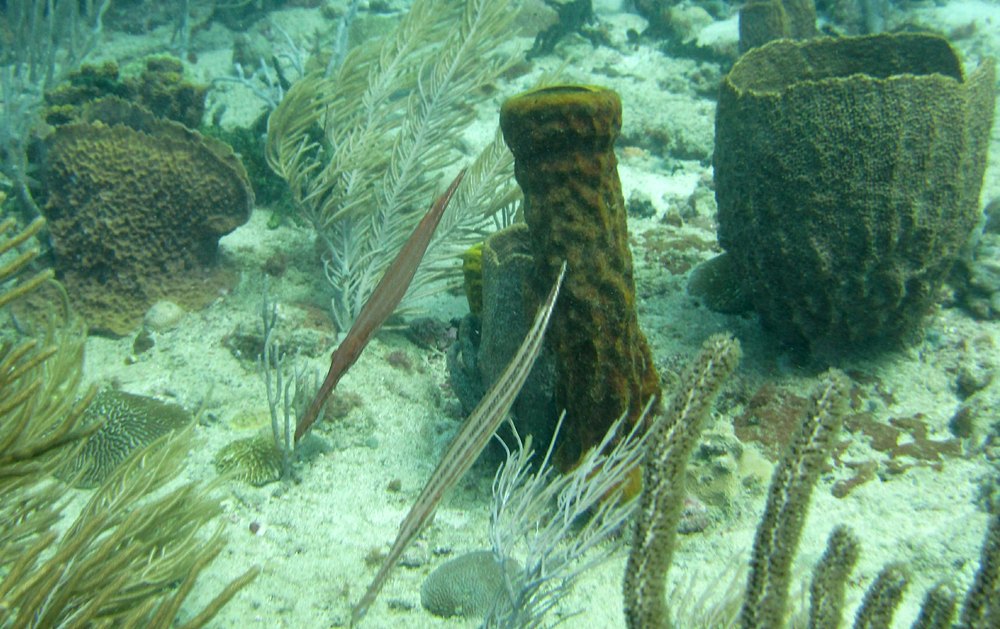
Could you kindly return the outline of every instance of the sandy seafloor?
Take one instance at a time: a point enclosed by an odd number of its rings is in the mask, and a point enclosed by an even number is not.
[[[219,489],[229,546],[204,574],[183,613],[197,611],[224,584],[255,563],[264,569],[257,580],[237,595],[211,625],[217,627],[340,627],[376,570],[365,557],[388,549],[402,520],[459,422],[458,402],[449,389],[444,354],[418,347],[397,332],[381,332],[338,387],[363,401],[339,422],[320,426],[314,433],[323,450],[297,466],[297,482],[254,487],[232,482]],[[690,153],[710,156],[714,109],[713,96],[692,77],[713,73],[690,59],[671,59],[647,44],[634,49],[625,44],[625,29],[643,27],[643,19],[598,1],[598,13],[617,46],[596,48],[574,36],[557,47],[558,54],[535,60],[531,73],[499,88],[468,135],[469,146],[481,145],[495,128],[500,101],[566,60],[565,80],[610,86],[622,94],[625,130],[618,147],[624,196],[645,192],[657,210],[654,218],[630,219],[642,324],[661,372],[671,376],[709,334],[729,329],[743,342],[745,358],[731,387],[754,391],[766,381],[802,395],[816,382],[817,369],[800,367],[761,330],[755,318],[710,313],[685,293],[688,265],[715,253],[712,205],[701,203],[681,226],[664,218],[704,196],[710,160],[665,158],[655,138],[667,137]],[[236,358],[224,339],[259,329],[262,264],[274,253],[285,252],[289,268],[270,289],[279,303],[280,333],[306,349],[295,361],[324,373],[335,335],[322,311],[322,277],[307,230],[291,227],[267,229],[268,211],[263,208],[221,243],[224,262],[240,270],[241,282],[202,311],[188,313],[171,329],[155,334],[155,348],[134,358],[131,339],[89,338],[86,350],[87,380],[178,402],[192,409],[209,400],[184,472],[189,479],[214,479],[213,455],[231,439],[255,434],[245,419],[267,417],[265,394],[251,357]],[[883,564],[899,560],[909,565],[913,580],[895,626],[910,626],[925,589],[942,578],[965,590],[976,567],[986,515],[976,501],[990,466],[978,456],[947,456],[939,466],[917,465],[897,474],[883,474],[839,500],[831,495],[832,484],[853,474],[843,463],[823,475],[815,493],[798,558],[801,574],[818,559],[833,524],[848,524],[862,539],[862,554],[850,585],[851,610]],[[947,425],[961,402],[954,383],[962,366],[985,371],[1000,366],[1000,323],[974,320],[960,307],[942,307],[929,315],[924,340],[904,350],[839,365],[855,375],[863,374],[885,394],[873,403],[877,422],[920,414],[935,440],[951,438]],[[433,522],[410,549],[365,620],[366,627],[472,627],[478,620],[436,618],[421,608],[418,590],[425,576],[445,559],[485,547],[492,468],[481,463],[448,495]],[[755,444],[746,444],[741,458],[728,462],[735,490],[708,503],[710,524],[703,532],[682,536],[670,579],[677,584],[694,579],[693,591],[720,587],[715,577],[728,566],[747,557],[763,503],[768,471]],[[565,627],[624,627],[621,586],[626,549],[619,547],[608,562],[584,575],[551,620],[573,613]],[[977,27],[956,43],[968,62],[1000,51],[999,4],[961,0],[915,8],[910,17],[946,32],[974,21]],[[230,34],[214,29],[196,36],[199,58],[189,68],[203,82],[228,71]],[[162,50],[163,30],[139,37],[109,33],[102,54],[127,58]],[[228,106],[224,124],[247,124],[262,104],[237,86],[227,86],[210,97]],[[1000,124],[994,124],[983,202],[1000,197]],[[705,438],[733,442],[732,418],[745,410],[733,402],[714,417]],[[308,32],[316,10],[292,9],[271,16],[292,34]],[[445,320],[464,314],[464,300],[452,293],[428,304],[428,315]],[[843,461],[886,460],[886,455],[871,450],[865,436],[847,434],[851,442]],[[735,19],[712,25],[703,38],[735,39]],[[386,357],[390,351],[406,352],[413,369],[391,366]]]

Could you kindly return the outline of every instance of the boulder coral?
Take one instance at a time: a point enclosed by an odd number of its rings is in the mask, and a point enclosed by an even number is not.
[[[56,126],[75,121],[88,104],[106,97],[117,96],[148,109],[156,116],[178,122],[190,128],[198,128],[202,123],[205,111],[205,102],[208,86],[190,81],[185,78],[183,65],[179,60],[169,57],[153,57],[146,60],[144,69],[139,76],[121,77],[116,62],[107,61],[99,65],[85,64],[68,76],[66,82],[45,93],[46,110],[44,116],[47,123]]]
[[[117,98],[106,98],[91,104],[79,121],[56,128],[47,143],[43,180],[47,197],[42,208],[50,228],[54,265],[76,308],[86,317],[92,330],[121,335],[135,328],[150,305],[161,299],[170,299],[190,308],[202,306],[214,299],[227,278],[216,263],[219,238],[247,221],[255,200],[244,168],[229,147]]]

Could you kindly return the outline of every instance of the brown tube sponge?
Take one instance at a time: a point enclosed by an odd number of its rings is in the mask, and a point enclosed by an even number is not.
[[[645,337],[637,324],[632,258],[628,245],[625,209],[613,146],[621,127],[621,102],[615,91],[587,86],[558,86],[529,91],[506,101],[501,110],[501,126],[505,140],[515,156],[515,176],[524,194],[524,214],[529,230],[536,271],[530,282],[534,301],[540,301],[557,275],[563,259],[568,263],[568,274],[548,333],[557,364],[555,403],[567,413],[557,460],[563,468],[571,466],[586,449],[598,443],[613,421],[626,412],[633,421],[640,416],[644,403],[660,392],[658,378]]]

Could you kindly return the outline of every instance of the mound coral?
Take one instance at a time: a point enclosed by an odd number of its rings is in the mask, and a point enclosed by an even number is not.
[[[106,98],[89,105],[80,121],[58,127],[49,140],[43,181],[48,194],[43,210],[51,231],[55,270],[68,289],[74,307],[85,316],[92,329],[113,334],[126,334],[137,325],[146,309],[160,299],[169,299],[190,307],[200,307],[212,300],[227,277],[215,264],[219,238],[248,220],[254,198],[245,170],[229,147],[116,98]]]
[[[67,81],[45,94],[46,111],[44,117],[49,124],[60,125],[75,121],[85,110],[87,104],[109,96],[116,96],[130,101],[150,110],[156,116],[178,122],[190,128],[197,128],[201,125],[205,110],[205,100],[208,86],[194,83],[184,78],[184,66],[179,60],[168,57],[154,57],[146,60],[143,72],[138,76],[120,78],[118,65],[111,61],[96,65],[85,64],[67,77]]]

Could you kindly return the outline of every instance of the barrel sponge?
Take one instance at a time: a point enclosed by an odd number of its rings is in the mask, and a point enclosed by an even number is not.
[[[498,381],[518,350],[523,339],[530,329],[535,312],[535,308],[525,287],[535,271],[535,262],[530,252],[531,244],[529,231],[525,223],[515,223],[490,235],[482,245],[482,305],[478,351],[476,362],[482,381],[487,387]],[[551,442],[555,426],[553,419],[558,416],[554,401],[555,362],[551,350],[542,348],[512,407],[513,424],[520,435],[532,435],[536,444],[547,444]]]
[[[48,142],[44,166],[44,181],[47,195],[43,208],[51,232],[55,267],[77,308],[86,316],[92,328],[122,335],[136,326],[147,308],[160,299],[171,299],[190,307],[203,305],[216,297],[219,275],[214,267],[219,238],[247,221],[253,205],[253,194],[244,168],[229,147],[117,98],[106,98],[89,106],[79,121],[56,128]]]
[[[572,465],[583,452],[600,441],[612,422],[625,413],[635,422],[649,398],[659,395],[659,381],[645,337],[637,322],[632,260],[628,240],[625,209],[613,146],[621,128],[621,103],[617,93],[604,88],[584,86],[553,86],[530,91],[507,100],[501,110],[502,135],[515,156],[515,176],[524,194],[524,215],[529,231],[535,270],[529,282],[536,303],[542,299],[553,283],[564,259],[569,267],[548,333],[556,364],[555,400],[558,408],[566,410],[566,422],[557,461],[564,470]]]
[[[715,178],[719,215],[719,237],[765,326],[777,332],[784,340],[813,350],[861,348],[879,340],[893,346],[917,333],[955,257],[979,218],[978,199],[983,177],[994,104],[994,64],[989,59],[966,78],[959,58],[945,39],[929,34],[885,34],[872,36],[770,42],[743,55],[723,81],[716,118]]]

